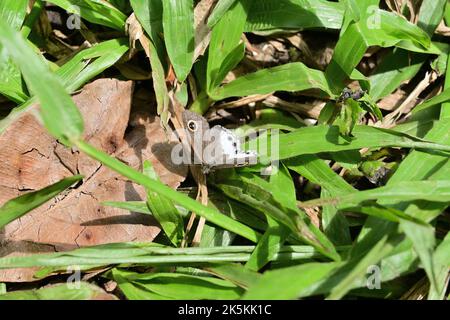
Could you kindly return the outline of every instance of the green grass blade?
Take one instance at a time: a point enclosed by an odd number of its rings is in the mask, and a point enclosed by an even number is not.
[[[145,214],[152,215],[152,213],[145,202],[141,201],[129,201],[121,202],[109,201],[105,201],[107,202],[102,202],[102,205],[126,210],[133,212],[141,213]]]
[[[32,210],[43,204],[51,199],[77,182],[81,181],[84,178],[81,176],[75,176],[66,178],[52,185],[38,191],[31,192],[6,202],[0,209],[0,228],[4,227],[5,225],[22,216]]]
[[[83,131],[83,120],[79,111],[59,80],[42,62],[42,61],[27,44],[20,34],[12,29],[2,21],[0,21],[0,42],[8,51],[11,57],[20,68],[25,79],[29,87],[38,98],[41,104],[41,113],[45,126],[51,134],[61,141],[69,143],[80,138]]]
[[[177,209],[172,202],[168,199],[159,195],[159,194],[150,190],[147,190],[147,204],[156,219],[160,224],[169,240],[176,246],[179,246],[184,238],[184,224],[183,217],[179,213]],[[160,181],[153,167],[149,161],[144,161],[144,173],[153,180]]]
[[[198,247],[192,248],[181,248],[165,247],[155,243],[134,243],[117,243],[92,247],[86,247],[67,252],[62,252],[47,254],[37,254],[26,256],[6,257],[0,258],[0,269],[22,268],[33,267],[60,267],[76,265],[91,266],[102,266],[114,264],[144,264],[156,266],[165,265],[178,265],[184,263],[194,265],[214,263],[247,262],[254,250],[255,246],[232,246],[205,248]],[[281,248],[278,254],[274,257],[274,261],[295,261],[316,258],[321,256],[312,246],[286,246]]]

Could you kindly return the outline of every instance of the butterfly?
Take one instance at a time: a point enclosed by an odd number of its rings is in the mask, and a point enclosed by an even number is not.
[[[194,157],[194,164],[201,165],[204,173],[208,173],[217,169],[236,167],[240,167],[249,165],[256,164],[258,156],[255,151],[243,151],[241,148],[241,141],[233,132],[219,125],[217,125],[211,128],[205,118],[198,114],[187,110],[182,113],[184,127],[188,134],[189,144],[191,149],[189,154],[193,153]]]

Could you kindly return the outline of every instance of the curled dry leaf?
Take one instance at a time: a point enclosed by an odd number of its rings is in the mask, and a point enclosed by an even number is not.
[[[31,113],[27,113],[10,126],[0,138],[0,205],[11,199],[29,191],[41,189],[65,177],[80,173],[85,176],[83,183],[71,189],[0,230],[0,256],[19,255],[40,252],[67,250],[82,246],[129,241],[152,241],[160,231],[152,217],[100,205],[104,201],[128,201],[145,199],[145,189],[129,181],[76,150],[67,148],[51,137]],[[150,160],[163,183],[175,188],[186,178],[187,168],[174,166],[170,160],[171,145],[167,143],[167,138],[158,118],[150,113],[150,104],[146,105],[146,110],[133,114],[134,119],[129,124],[131,107],[133,98],[133,82],[110,79],[100,79],[84,87],[80,94],[74,95],[74,100],[82,112],[85,123],[85,140],[96,147],[118,158],[129,165],[137,169],[141,168],[143,160]],[[31,281],[34,270],[29,269],[15,269],[13,270],[0,270],[0,281]]]
[[[211,36],[211,31],[207,24],[207,21],[214,7],[218,0],[201,0],[196,6],[194,10],[194,17],[195,37],[195,41],[194,62],[200,56],[204,54],[209,44]]]

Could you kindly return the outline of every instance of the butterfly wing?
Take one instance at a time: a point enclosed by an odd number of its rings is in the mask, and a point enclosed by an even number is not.
[[[210,166],[214,168],[220,168],[237,167],[244,166],[257,163],[257,153],[250,151],[241,151],[241,143],[238,137],[231,131],[223,127],[219,126],[216,126],[211,129],[211,131],[216,131],[216,134],[215,134],[217,142],[215,151],[216,151],[212,162],[211,160]]]
[[[205,118],[198,114],[187,110],[185,110],[182,115],[183,120],[183,124],[188,137],[191,150],[187,150],[193,155],[193,164],[204,164],[203,151],[206,147],[207,143],[204,138],[210,128],[208,123]],[[192,156],[190,160],[192,161]]]

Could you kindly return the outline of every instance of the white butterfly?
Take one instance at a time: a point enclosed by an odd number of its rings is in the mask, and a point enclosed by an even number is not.
[[[189,133],[191,145],[195,156],[199,159],[205,174],[213,170],[222,168],[239,167],[256,164],[258,156],[255,151],[245,151],[241,150],[241,141],[233,132],[221,126],[217,125],[211,128],[205,119],[198,114],[188,111],[184,111],[183,116],[184,125]]]

